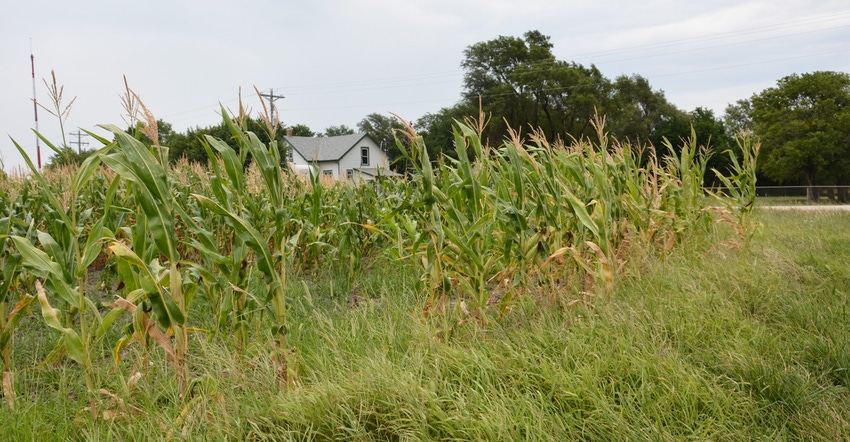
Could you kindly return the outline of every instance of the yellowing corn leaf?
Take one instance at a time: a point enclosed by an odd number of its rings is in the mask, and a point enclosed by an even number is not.
[[[14,409],[15,402],[16,398],[16,394],[14,390],[13,377],[13,373],[9,371],[4,371],[3,375],[2,384],[3,394],[6,399],[10,409]]]
[[[135,332],[139,341],[146,335],[150,336],[165,350],[169,360],[176,363],[177,358],[169,337],[159,329],[146,317],[141,309],[137,309],[136,305],[124,298],[118,297],[115,301],[108,305],[124,309],[133,316],[133,324]],[[129,342],[122,342],[120,349],[129,344]]]
[[[600,276],[604,281],[606,292],[611,293],[614,287],[614,278],[613,269],[610,261],[600,247],[592,241],[587,241],[586,243],[595,253],[600,265]]]
[[[83,343],[78,334],[72,329],[63,326],[59,318],[60,310],[53,308],[49,303],[40,282],[37,280],[35,284],[38,299],[46,325],[63,333],[64,348],[71,359],[84,366],[87,365],[86,355]]]
[[[0,349],[6,348],[11,338],[12,333],[20,321],[27,311],[27,307],[32,303],[35,298],[30,295],[24,295],[18,302],[12,310],[7,316],[5,321],[6,323],[4,328],[0,337]]]

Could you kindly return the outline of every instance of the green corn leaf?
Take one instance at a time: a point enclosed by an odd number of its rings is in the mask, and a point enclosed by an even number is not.
[[[116,241],[110,245],[109,250],[117,256],[121,260],[129,264],[139,270],[139,282],[142,289],[149,294],[160,290],[156,277],[151,272],[151,270],[145,262],[132,250],[124,244]]]
[[[56,153],[60,158],[64,156],[65,154],[62,150],[57,147],[48,139],[42,134],[34,130],[33,130],[36,134],[39,139],[46,144],[46,146]]]
[[[224,216],[232,220],[239,233],[246,236],[246,242],[254,251],[258,257],[258,266],[263,273],[275,279],[279,277],[274,270],[273,259],[268,247],[266,239],[247,221],[241,217],[227,210],[213,200],[201,195],[193,194],[192,196],[198,200],[200,204],[217,215]]]
[[[584,227],[591,231],[596,239],[599,237],[599,232],[597,224],[592,219],[588,212],[586,207],[583,202],[576,197],[567,187],[563,187],[564,194],[566,197],[574,213]]]
[[[51,276],[61,279],[63,278],[63,271],[61,265],[50,258],[47,253],[38,249],[27,239],[16,235],[10,236],[25,262],[34,269],[36,276],[43,278]]]
[[[48,190],[52,188],[35,166],[24,149],[14,140],[11,140],[24,159],[32,173],[32,175],[38,183],[42,194],[48,201],[50,205],[69,229],[74,228],[74,224],[73,224],[65,211],[64,206],[58,199],[56,195]]]
[[[19,255],[7,253],[4,257],[4,264],[2,270],[3,271],[2,278],[2,284],[0,284],[0,303],[7,301],[8,295],[11,287],[16,278],[15,277],[18,271],[21,260]]]
[[[226,173],[231,183],[231,185],[238,195],[244,195],[244,183],[242,163],[231,146],[216,138],[206,135],[205,138],[210,147],[214,149],[220,154],[224,164]],[[219,164],[216,164],[212,167],[217,168]],[[208,154],[213,153],[208,150]],[[211,154],[209,158],[214,158]],[[216,162],[211,161],[211,164]]]
[[[103,162],[125,178],[137,184],[134,193],[139,204],[147,217],[148,225],[154,241],[160,252],[173,262],[178,260],[176,230],[173,213],[173,199],[166,177],[166,171],[157,161],[156,157],[140,142],[114,126],[103,126],[115,134],[120,152],[102,156]]]
[[[127,310],[119,305],[115,305],[103,318],[100,322],[98,328],[96,329],[95,336],[98,339],[110,330],[119,317],[123,315]],[[145,291],[138,289],[129,293],[126,299],[127,302],[134,304],[145,296]],[[110,304],[104,304],[108,306]]]
[[[66,281],[61,266],[50,258],[46,253],[34,247],[28,239],[13,235],[11,237],[21,255],[23,261],[33,274],[45,280],[45,284],[57,293],[64,302],[71,306],[77,306],[77,296]]]
[[[105,146],[112,146],[112,141],[97,134],[85,129],[80,129],[95,140],[99,142]]]
[[[69,266],[65,256],[66,252],[54,239],[50,234],[41,231],[37,231],[37,236],[41,245],[51,260],[56,262],[62,271],[62,275],[69,283],[71,276],[69,272]]]
[[[110,230],[103,227],[106,218],[102,217],[95,223],[89,231],[83,253],[83,258],[81,270],[84,271],[94,262],[103,250],[103,243],[114,236]]]
[[[71,192],[75,195],[79,195],[84,187],[89,184],[94,173],[98,171],[101,165],[101,158],[99,154],[107,152],[112,146],[107,146],[87,157],[83,162],[72,178]]]
[[[143,290],[147,294],[156,315],[156,319],[158,324],[165,329],[169,328],[174,324],[179,325],[185,323],[185,316],[177,305],[163,289],[162,283],[168,281],[161,281],[152,273],[151,268],[138,257],[138,255],[122,243],[116,241],[108,248],[121,260],[138,269],[139,281]],[[158,262],[153,264],[158,267]]]
[[[44,282],[44,287],[54,293],[68,306],[79,307],[79,294],[76,290],[72,289],[70,285],[62,279],[54,277],[49,277]]]

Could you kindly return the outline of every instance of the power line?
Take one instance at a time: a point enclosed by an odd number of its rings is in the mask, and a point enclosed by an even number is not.
[[[269,94],[265,94],[261,93],[258,95],[269,100],[269,105],[271,116],[271,123],[276,125],[277,121],[275,118],[275,109],[274,100],[286,98],[281,95],[274,95],[274,89],[271,89]]]
[[[352,90],[376,90],[397,87],[429,85],[437,82],[422,83],[417,81],[449,76],[456,77],[461,73],[456,70],[397,77],[308,85],[292,85],[284,87],[293,95],[309,95],[323,93],[337,93]],[[737,36],[749,35],[850,18],[850,10],[837,15],[811,17],[795,21],[709,35],[645,45],[640,45],[611,50],[582,53],[569,58],[575,59],[595,55],[615,55],[619,53],[628,53],[643,49],[651,49],[680,46],[686,44],[704,42]],[[651,54],[636,57],[608,59],[605,63],[612,63],[712,49],[723,47],[797,36],[846,28],[850,25],[839,26],[792,33],[689,49]],[[540,73],[550,69],[557,69],[562,61],[555,61],[539,63],[529,73]],[[498,66],[490,66],[492,68],[506,68],[510,65]]]
[[[794,37],[796,36],[833,30],[845,28],[850,28],[850,25],[847,25],[830,28],[828,28],[783,35],[779,36],[774,36],[755,39],[743,41],[720,44],[711,46],[707,46],[689,49],[684,49],[676,51],[652,54],[611,60],[607,60],[606,62],[613,63],[650,58],[673,55],[686,53],[731,46],[747,44],[755,42],[771,40],[782,38]]]
[[[630,46],[613,49],[574,54],[571,58],[581,58],[593,56],[601,56],[613,54],[634,52],[639,50],[671,47],[685,44],[709,41],[732,37],[755,34],[801,26],[808,24],[814,24],[831,21],[842,20],[850,18],[850,10],[835,14],[831,14],[827,16],[816,16],[794,21],[739,30],[699,36],[670,41]],[[812,32],[816,32],[829,29],[819,29]]]
[[[454,70],[404,76],[302,85],[289,85],[278,89],[286,89],[291,96],[306,96],[323,94],[411,87],[453,82],[463,73],[459,70]],[[601,56],[631,53],[639,50],[669,48],[686,44],[705,42],[740,36],[750,35],[846,19],[850,17],[850,10],[827,16],[815,16],[793,21],[677,40],[644,45],[639,45],[616,49],[576,54],[582,57],[596,54]],[[644,55],[644,56],[615,59],[604,61],[609,63],[678,54],[722,47],[797,36],[846,28],[847,26],[832,27],[771,36],[704,47]],[[691,74],[701,72],[770,63],[787,60],[844,52],[850,49],[810,54],[724,66],[709,67],[704,69],[655,75],[644,75],[645,78],[657,78]],[[539,73],[559,68],[563,61],[555,60],[548,63],[540,63],[528,73]],[[363,107],[367,105],[348,106],[293,108],[288,110],[346,109]],[[373,106],[395,104],[409,104],[433,102],[438,100],[424,100],[411,102],[378,104]],[[596,85],[586,84],[553,89],[560,90],[572,87],[591,87]],[[262,94],[273,105],[274,99],[267,96],[275,94],[272,88],[270,94]],[[190,113],[195,111],[185,111],[174,115]],[[496,94],[489,96],[510,95],[508,94]],[[446,80],[439,79],[452,77]]]

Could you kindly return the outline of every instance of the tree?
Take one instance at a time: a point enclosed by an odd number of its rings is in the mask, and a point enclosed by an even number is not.
[[[333,136],[348,135],[353,134],[356,132],[350,128],[345,125],[340,125],[338,126],[331,126],[325,129],[323,136],[329,137]]]
[[[545,80],[536,78],[547,73],[556,61],[551,51],[553,45],[549,42],[549,38],[536,31],[525,32],[524,38],[500,36],[496,39],[471,45],[464,52],[464,59],[461,65],[466,71],[464,79],[465,100],[477,103],[482,96],[484,111],[495,115],[484,137],[499,141],[506,136],[508,127],[522,128],[529,124],[537,127],[539,122],[539,113],[531,91],[530,81],[536,79],[536,88],[539,93],[544,89]]]
[[[315,137],[317,134],[310,129],[307,125],[301,124],[296,124],[298,125],[291,126],[287,128],[287,132],[291,131],[291,135],[294,136]]]
[[[734,104],[727,105],[723,119],[730,136],[734,136],[743,131],[749,131],[753,129],[752,112],[752,102],[748,99],[740,99]]]
[[[493,40],[472,45],[464,51],[464,59],[461,65],[466,71],[464,81],[464,94],[465,106],[477,108],[481,96],[483,110],[493,117],[484,136],[491,141],[505,139],[508,127],[521,130],[530,128],[540,129],[549,139],[594,137],[596,133],[590,122],[597,114],[608,118],[606,129],[616,137],[637,142],[649,142],[657,131],[658,127],[668,121],[688,117],[668,102],[661,91],[654,91],[645,78],[638,76],[622,76],[612,83],[594,66],[586,67],[577,63],[557,60],[553,54],[549,37],[537,31],[529,31],[521,38],[501,36]]]
[[[807,197],[810,202],[815,202],[819,199],[814,186],[826,184],[847,185],[850,181],[850,75],[839,72],[821,71],[801,75],[793,74],[779,80],[776,87],[766,89],[752,98],[752,120],[756,134],[762,143],[759,161],[759,167],[764,174],[780,183],[791,180],[804,180],[808,186]],[[839,193],[838,198],[843,201],[847,201],[847,191],[844,187]]]
[[[60,150],[61,154],[55,154],[51,155],[45,167],[49,168],[72,165],[79,165],[95,152],[95,149],[84,149],[77,151],[70,147],[66,146]]]
[[[644,143],[652,143],[656,148],[660,147],[658,142],[661,138],[658,133],[671,125],[688,118],[686,114],[667,101],[663,91],[653,90],[648,80],[640,75],[627,76],[622,74],[613,82],[613,103],[607,114],[608,119],[606,128],[618,139],[640,145]]]
[[[710,155],[707,162],[707,169],[716,169],[722,173],[726,173],[731,164],[728,154],[728,150],[737,151],[738,147],[728,132],[723,121],[715,116],[712,110],[701,107],[697,107],[693,112],[677,115],[663,121],[657,128],[652,141],[659,159],[669,155],[680,155],[681,147],[691,136],[695,134],[697,146],[706,147],[706,153]],[[705,176],[704,185],[709,186],[716,185],[714,174],[710,173]],[[663,141],[666,137],[674,151],[670,151]]]

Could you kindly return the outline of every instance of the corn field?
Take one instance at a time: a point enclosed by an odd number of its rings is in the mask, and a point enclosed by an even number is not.
[[[609,294],[628,265],[628,252],[635,248],[661,255],[687,241],[694,232],[731,225],[728,247],[742,247],[751,229],[749,217],[755,193],[755,157],[758,147],[746,135],[739,139],[744,157],[731,157],[735,168],[727,174],[706,170],[708,153],[693,140],[684,143],[676,157],[656,158],[653,151],[608,139],[602,123],[597,121],[597,139],[551,144],[541,134],[515,135],[498,146],[483,145],[475,122],[458,123],[453,134],[458,158],[429,158],[426,148],[411,127],[397,135],[408,139],[407,157],[414,171],[404,179],[382,179],[357,186],[296,177],[284,167],[276,143],[264,144],[223,110],[224,120],[239,150],[212,136],[204,140],[211,164],[168,163],[167,146],[148,145],[115,126],[103,126],[113,134],[109,139],[90,133],[103,146],[77,168],[39,171],[30,162],[28,175],[0,179],[0,351],[3,361],[3,396],[8,407],[16,406],[13,357],[16,328],[27,315],[37,314],[54,333],[45,364],[68,362],[83,373],[94,413],[102,387],[94,373],[96,364],[119,364],[126,355],[162,353],[172,366],[174,383],[186,393],[194,380],[192,340],[225,339],[239,352],[262,351],[273,359],[282,390],[299,384],[299,364],[286,336],[292,328],[310,325],[293,323],[292,298],[303,294],[302,281],[326,272],[344,276],[346,293],[359,296],[358,275],[377,263],[391,261],[415,270],[422,309],[414,315],[439,327],[458,318],[485,326],[509,314],[518,299],[549,299],[566,304],[592,294]],[[702,189],[705,173],[716,173],[729,190],[721,196]]]

